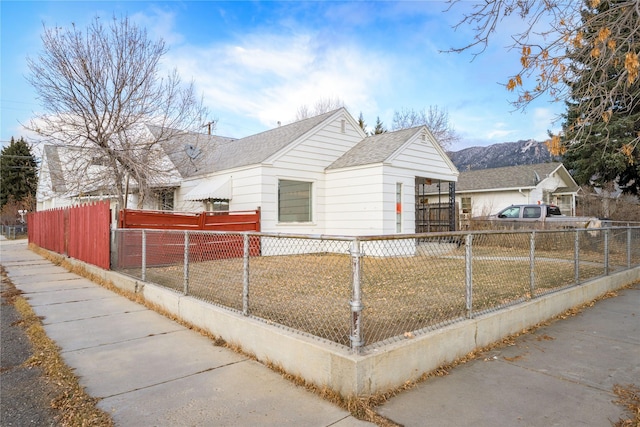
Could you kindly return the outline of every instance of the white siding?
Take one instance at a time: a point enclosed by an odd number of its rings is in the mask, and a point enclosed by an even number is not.
[[[394,167],[384,167],[384,174],[385,183],[384,188],[384,213],[383,234],[392,234],[396,233],[396,183],[402,183],[402,229],[400,233],[404,234],[415,232],[415,176],[411,173],[412,171]]]
[[[232,198],[230,201],[229,209],[234,211],[247,210],[254,210],[261,206],[262,201],[261,182],[261,166],[254,166],[254,167],[225,171],[225,173],[213,174],[182,182],[182,186],[176,191],[175,202],[176,207],[175,210],[184,211],[203,211],[205,207],[203,202],[199,201],[188,201],[184,200],[185,195],[201,183],[207,181],[212,181],[221,182],[226,179],[231,179],[232,189]]]
[[[346,235],[374,235],[383,233],[385,204],[384,183],[381,165],[342,170],[334,170],[327,174],[327,187],[325,197],[327,226],[325,230],[325,234]],[[392,194],[395,199],[395,186]]]
[[[394,167],[411,171],[417,176],[448,181],[457,181],[457,171],[453,169],[447,159],[443,158],[444,153],[434,147],[433,143],[428,138],[425,142],[418,136],[413,138],[391,159],[391,163]]]
[[[262,195],[263,193],[262,230],[287,233],[335,234],[333,225],[330,232],[328,226],[332,221],[327,215],[328,203],[334,203],[326,197],[326,179],[325,168],[362,140],[362,135],[353,125],[350,120],[346,120],[344,134],[342,130],[342,123],[343,117],[339,117],[323,126],[314,133],[274,159],[271,167],[263,167]],[[312,221],[308,223],[277,223],[277,199],[278,183],[280,179],[303,181],[312,183]]]

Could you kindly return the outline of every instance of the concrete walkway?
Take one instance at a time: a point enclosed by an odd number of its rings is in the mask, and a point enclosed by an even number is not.
[[[25,241],[1,241],[0,258],[12,281],[24,294],[36,313],[43,318],[46,333],[61,347],[65,362],[74,369],[89,394],[102,399],[99,406],[110,413],[118,426],[333,426],[340,427],[373,425],[353,418],[350,414],[302,388],[297,387],[257,362],[215,345],[208,339],[146,308],[50,263],[27,249]],[[617,297],[602,300],[582,312],[520,337],[508,346],[488,352],[480,358],[455,368],[446,376],[432,378],[391,399],[377,410],[381,415],[403,426],[609,426],[624,414],[612,390],[615,384],[640,386],[640,283],[621,291]]]
[[[73,369],[89,395],[102,399],[98,407],[110,413],[117,426],[324,426],[349,427],[373,425],[353,418],[350,413],[295,385],[261,364],[225,348],[215,346],[211,340],[94,283],[57,266],[28,250],[26,240],[4,241],[0,241],[0,259],[11,280],[27,300],[37,315],[42,317],[45,331],[59,346],[65,363]]]
[[[552,323],[529,334],[521,336],[505,347],[488,352],[478,359],[452,369],[449,375],[431,378],[412,389],[392,399],[377,410],[379,414],[405,426],[473,427],[516,426],[586,426],[601,427],[610,426],[625,414],[622,407],[613,403],[618,398],[613,392],[614,384],[640,386],[640,282],[631,288],[618,291],[618,296],[601,300],[578,314]]]

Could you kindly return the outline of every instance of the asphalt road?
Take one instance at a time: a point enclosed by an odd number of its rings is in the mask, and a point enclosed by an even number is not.
[[[25,362],[32,356],[33,350],[25,329],[21,323],[22,317],[12,303],[10,296],[15,291],[15,287],[4,277],[2,277],[1,289],[0,326],[0,425],[4,427],[13,426],[58,426],[55,412],[51,407],[51,402],[53,397],[52,388],[46,381],[40,368],[25,366]]]

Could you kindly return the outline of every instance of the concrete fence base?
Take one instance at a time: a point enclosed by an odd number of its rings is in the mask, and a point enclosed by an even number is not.
[[[504,309],[489,313],[381,347],[364,354],[357,355],[337,345],[231,311],[150,283],[144,283],[119,273],[104,270],[69,258],[71,263],[102,279],[112,282],[118,288],[141,295],[144,299],[188,323],[203,329],[263,361],[277,365],[286,371],[320,387],[327,387],[345,396],[363,396],[391,390],[466,355],[476,349],[487,346],[504,338],[552,318],[568,310],[640,280],[640,267],[605,276]]]

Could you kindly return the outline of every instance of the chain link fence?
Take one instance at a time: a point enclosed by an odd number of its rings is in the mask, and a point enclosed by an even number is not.
[[[640,265],[640,227],[611,227],[598,229],[515,231],[489,231],[358,237],[287,235],[278,234],[116,229],[113,238],[112,269],[272,324],[283,326],[358,351],[366,351],[409,336],[414,336],[455,322],[509,306],[581,283],[587,280]]]

